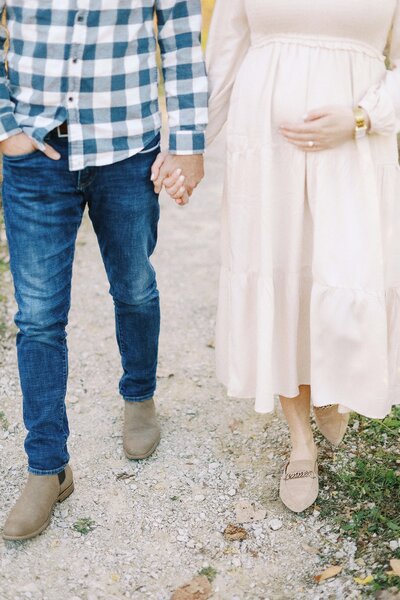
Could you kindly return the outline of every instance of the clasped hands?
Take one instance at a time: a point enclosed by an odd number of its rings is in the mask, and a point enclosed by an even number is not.
[[[182,206],[188,203],[191,195],[204,176],[204,161],[202,155],[173,155],[166,152],[161,152],[153,164],[151,172],[151,179],[153,182],[155,191],[158,195],[164,186],[169,195],[173,198],[178,205]]]

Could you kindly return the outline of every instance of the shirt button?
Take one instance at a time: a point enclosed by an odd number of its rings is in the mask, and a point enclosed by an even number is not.
[[[71,104],[74,100],[74,98],[73,97],[69,97],[68,100]]]
[[[75,64],[78,62],[78,58],[75,57],[75,59],[74,57],[72,62]]]
[[[81,15],[80,14],[77,18],[78,23],[79,22],[83,22],[84,21],[84,17]]]

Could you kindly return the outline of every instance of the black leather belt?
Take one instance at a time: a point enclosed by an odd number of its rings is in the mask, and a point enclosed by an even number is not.
[[[65,122],[60,125],[57,129],[58,137],[68,137],[68,125],[66,120]]]
[[[65,122],[60,125],[50,132],[51,137],[64,138],[68,138],[68,125],[66,120]]]

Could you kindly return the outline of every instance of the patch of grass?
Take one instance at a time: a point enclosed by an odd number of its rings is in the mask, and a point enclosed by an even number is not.
[[[0,427],[5,430],[8,430],[9,426],[9,423],[7,418],[4,412],[2,411],[0,411]]]
[[[83,535],[86,535],[91,532],[95,528],[96,524],[91,518],[80,518],[73,524],[72,528],[76,531]]]
[[[328,491],[322,491],[320,505],[322,517],[334,521],[342,533],[353,538],[357,546],[357,558],[363,558],[374,579],[369,588],[371,592],[391,587],[400,588],[400,577],[387,576],[390,558],[400,558],[400,549],[390,550],[389,541],[400,540],[400,458],[398,441],[400,432],[400,407],[394,409],[391,415],[382,421],[372,420],[357,416],[352,417],[343,448],[336,453],[335,460],[328,460],[323,464],[322,475],[322,487],[326,487]]]
[[[211,583],[213,582],[217,575],[217,570],[211,566],[203,568],[199,571],[199,575],[201,576],[205,576],[209,581]]]

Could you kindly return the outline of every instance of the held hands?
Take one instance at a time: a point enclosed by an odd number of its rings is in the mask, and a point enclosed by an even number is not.
[[[308,112],[303,118],[303,123],[284,123],[280,126],[279,131],[287,141],[305,152],[317,152],[334,148],[354,138],[355,122],[354,112],[351,108],[340,106],[327,106]],[[370,121],[367,113],[365,113],[366,121],[369,130],[370,125]]]
[[[0,152],[6,156],[15,157],[35,152],[37,148],[31,138],[24,133],[19,133],[8,138],[1,142],[0,143]],[[43,153],[49,158],[53,160],[59,160],[61,157],[57,151],[47,144],[46,144]]]
[[[167,192],[175,201],[178,205],[182,206],[188,203],[191,195],[204,176],[204,160],[202,155],[187,155],[189,156],[173,155],[162,151],[158,156],[152,167],[152,173],[151,180],[153,181],[155,191],[158,195],[164,186]]]

